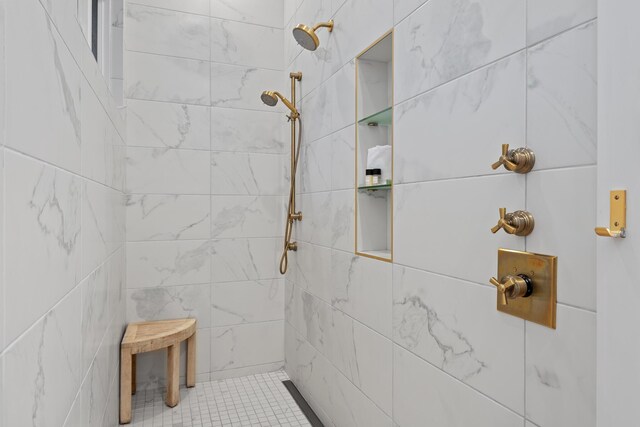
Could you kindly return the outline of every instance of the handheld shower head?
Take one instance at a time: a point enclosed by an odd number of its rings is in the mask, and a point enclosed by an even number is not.
[[[332,19],[331,21],[319,23],[312,27],[302,24],[297,25],[293,30],[293,35],[298,44],[304,48],[311,51],[315,51],[319,47],[320,43],[318,36],[316,34],[316,30],[323,27],[328,28],[329,32],[332,32],[334,24]]]
[[[272,107],[277,104],[279,98],[292,113],[292,117],[296,118],[299,116],[299,112],[291,102],[284,97],[277,91],[262,91],[261,98],[262,102],[268,106]]]

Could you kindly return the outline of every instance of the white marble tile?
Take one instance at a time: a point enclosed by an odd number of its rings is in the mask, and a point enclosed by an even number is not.
[[[229,239],[213,240],[212,245],[213,254],[212,258],[213,278],[214,283],[238,281],[272,279],[280,277],[278,270],[278,264],[282,247],[282,238],[261,238],[259,239]]]
[[[391,264],[334,250],[332,256],[332,284],[333,288],[332,305],[348,314],[352,317],[387,337],[391,337],[392,309],[390,302],[392,298],[392,268]]]
[[[11,83],[6,86],[6,104],[12,108],[6,108],[6,145],[15,149],[74,172],[80,172],[81,146],[81,114],[80,110],[81,74],[67,47],[55,28],[48,18],[40,3],[34,0],[29,0],[22,2],[8,2],[6,6],[6,14],[12,18],[7,20],[5,31],[6,35],[5,58],[6,69],[5,76],[6,80]]]
[[[211,279],[211,243],[207,240],[127,242],[127,287],[134,288],[208,283]]]
[[[353,190],[345,190],[343,191],[336,191],[332,193],[332,222],[331,245],[332,248],[350,252],[354,250],[355,246],[355,199]]]
[[[557,298],[560,302],[596,311],[596,235],[590,232],[596,223],[596,166],[544,171],[535,171],[529,174],[527,180],[527,208],[535,217],[536,227],[533,233],[527,237],[526,246],[528,251],[558,256],[558,290]],[[571,218],[567,222],[560,218]]]
[[[5,184],[5,224],[12,224],[5,228],[5,301],[5,319],[12,319],[4,325],[7,343],[13,340],[37,319],[46,313],[57,301],[77,284],[81,277],[80,247],[81,241],[81,183],[78,177],[21,155],[9,150],[5,150],[4,162]]]
[[[391,415],[392,403],[392,342],[387,338],[377,333],[336,309],[332,309],[328,335],[330,346],[328,358],[348,379],[382,409],[387,415]]]
[[[307,145],[324,137],[331,133],[331,124],[332,110],[326,106],[331,105],[334,94],[326,85],[322,85],[304,97],[300,104],[300,110],[302,125],[302,133],[303,143]]]
[[[282,0],[264,0],[257,2],[253,0],[211,0],[210,13],[212,17],[263,25],[278,28],[282,28],[283,25],[284,7]]]
[[[596,100],[597,85],[596,78],[596,23],[588,23],[530,49],[528,54],[527,133],[528,146],[536,152],[536,169],[592,164],[596,162],[597,141],[596,130],[597,109]]]
[[[350,61],[332,76],[329,79],[326,84],[333,93],[331,100],[331,131],[338,131],[354,123],[355,117],[355,98],[354,94],[355,88],[355,61]]]
[[[85,80],[83,80],[82,87],[83,95],[81,104],[82,136],[81,163],[81,171],[83,176],[108,186],[122,190],[124,185],[124,168],[125,148],[117,131],[103,107]]]
[[[520,414],[524,414],[524,322],[520,319],[496,311],[496,291],[492,288],[395,265],[393,272],[393,341],[446,372]]]
[[[211,202],[211,215],[212,219],[211,234],[213,238],[245,238],[276,237],[282,235],[283,221],[285,210],[283,196],[237,196],[213,195]]]
[[[82,337],[81,341],[82,347],[82,373],[87,372],[95,357],[111,321],[112,313],[110,305],[109,290],[110,283],[108,282],[107,265],[102,265],[90,274],[80,283],[79,288],[82,300],[82,310],[81,314],[82,320]]]
[[[127,147],[127,188],[129,193],[193,194],[207,195],[210,191],[210,153],[200,150],[186,150],[155,148]]]
[[[82,187],[82,207],[81,218],[82,234],[81,238],[82,244],[82,269],[83,277],[87,275],[97,267],[118,247],[123,244],[125,237],[125,226],[124,197],[122,193],[89,180],[83,180]]]
[[[127,290],[127,321],[131,322],[180,318],[197,318],[197,328],[209,328],[211,321],[209,302],[211,284],[194,285],[159,287]]]
[[[270,280],[221,283],[212,286],[212,326],[214,327],[265,321],[280,320],[284,319],[284,279],[274,279]]]
[[[428,0],[393,0],[394,6],[394,19],[396,24],[414,12]]]
[[[211,152],[211,193],[215,195],[283,195],[286,174],[284,158],[278,154],[245,153],[239,152]]]
[[[205,61],[164,56],[127,51],[125,55],[125,96],[129,98],[192,104],[209,105],[210,101],[210,71],[209,63]]]
[[[73,402],[82,379],[81,346],[81,303],[80,292],[77,288],[65,296],[55,308],[34,324],[32,328],[10,347],[3,356],[4,364],[4,386],[7,393],[3,393],[4,417],[8,426],[45,425],[62,425]],[[16,304],[24,309],[27,304]]]
[[[396,27],[395,38],[395,101],[400,102],[523,48],[525,44],[525,1],[501,0],[479,3],[466,0],[434,0],[428,2]]]
[[[210,119],[209,108],[201,106],[129,99],[127,103],[127,145],[131,146],[169,148],[197,149],[208,150],[210,146]]]
[[[210,43],[211,49],[211,61],[221,63],[263,68],[275,70],[281,70],[283,66],[283,45],[282,41],[283,33],[282,29],[268,27],[229,20],[211,19]]]
[[[78,59],[80,50],[86,46],[80,25],[78,23],[78,9],[77,0],[40,0],[40,4],[44,7],[52,21],[74,57]]]
[[[501,143],[509,144],[514,148],[525,146],[525,53],[519,53],[398,105],[394,112],[395,119],[394,136],[394,182],[402,183],[491,174],[495,173],[489,166],[499,158]]]
[[[126,200],[127,234],[127,241],[162,240],[177,240],[208,239],[210,235],[210,196],[206,195],[146,195],[129,195]]]
[[[268,322],[252,323],[230,326],[212,328],[211,351],[211,372],[284,361],[283,351],[284,345],[284,324],[282,320]]]
[[[330,248],[299,242],[297,252],[289,252],[289,280],[292,280],[297,286],[301,287],[317,297],[327,302],[331,302],[332,290],[332,266],[331,262],[332,256],[332,252]]]
[[[522,426],[524,421],[521,417],[444,373],[432,365],[415,356],[398,346],[394,346],[394,384],[402,384],[403,386],[394,388],[393,405],[394,421],[398,427],[409,427],[426,425],[460,427],[466,426],[483,427],[511,427]]]
[[[537,0],[527,2],[527,44],[531,45],[596,17],[597,13],[597,4],[596,0]]]
[[[284,20],[283,22],[285,26],[294,17],[295,13],[303,0],[283,0],[283,12]]]
[[[283,86],[283,73],[279,71],[222,64],[211,63],[211,106],[218,107],[241,108],[268,111],[284,111],[281,107],[273,108],[261,103],[260,94],[265,90],[279,91],[285,95],[284,88],[289,86]]]
[[[0,308],[3,314],[0,314],[0,354],[5,350],[5,317],[4,313],[6,313],[5,302],[5,292],[4,265],[5,261],[4,250],[4,245],[0,245],[0,277],[4,278],[0,282]],[[0,228],[0,241],[5,242],[6,233],[4,229],[5,204],[4,195],[5,182],[4,171],[4,149],[0,147],[0,223],[3,224]],[[2,18],[3,11],[0,5],[0,23],[2,22]],[[2,380],[0,377],[0,394],[2,391]],[[2,369],[2,363],[0,360],[0,372]],[[2,406],[0,402],[0,412],[2,412]],[[2,102],[1,95],[0,93],[0,102]],[[0,132],[1,130],[1,122],[0,124]]]
[[[331,192],[324,192],[320,193],[303,194],[296,199],[297,206],[297,210],[303,212],[303,220],[294,224],[294,235],[298,240],[323,246],[330,247],[332,243],[332,231],[333,218],[331,214],[333,205]]]
[[[187,12],[196,14],[207,15],[209,14],[209,0],[135,0],[135,3],[145,5],[179,11]],[[133,1],[129,3],[134,3]]]
[[[353,124],[331,135],[332,145],[331,182],[331,190],[351,189],[354,187],[355,165],[355,128]]]
[[[496,274],[496,258],[498,248],[503,247],[524,251],[524,238],[506,234],[503,230],[493,235],[490,230],[499,220],[498,208],[506,207],[509,212],[525,208],[525,177],[512,174],[468,179],[447,180],[416,184],[398,185],[394,187],[394,261],[400,264],[479,283],[488,283],[489,278]],[[447,224],[452,225],[455,230],[450,229]],[[434,201],[447,201],[438,204]]]
[[[317,141],[304,143],[301,149],[298,167],[299,172],[297,186],[298,191],[309,193],[314,192],[327,191],[331,190],[332,171],[331,167],[333,154],[333,139],[330,135]]]
[[[281,113],[245,110],[225,108],[211,108],[211,150],[242,152],[265,153],[285,153],[289,148],[289,128],[285,115]]]
[[[589,426],[596,426],[596,314],[558,304],[557,313],[557,329],[553,330],[536,324],[526,323],[526,417],[539,425],[548,427],[572,425]]]
[[[210,60],[209,18],[204,16],[133,4],[126,6],[125,45],[126,50],[204,60]]]

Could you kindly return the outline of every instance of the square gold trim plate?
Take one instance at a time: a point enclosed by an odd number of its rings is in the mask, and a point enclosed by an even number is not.
[[[498,279],[502,284],[504,276],[524,274],[533,280],[533,292],[531,296],[525,298],[509,299],[507,306],[500,304],[500,296],[497,292],[496,301],[497,309],[502,312],[555,329],[556,325],[557,279],[557,257],[553,256],[519,251],[499,248],[498,253]]]

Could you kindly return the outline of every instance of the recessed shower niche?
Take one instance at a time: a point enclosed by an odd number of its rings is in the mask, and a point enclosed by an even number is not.
[[[392,261],[393,235],[393,99],[393,31],[389,31],[358,55],[356,59],[356,135],[355,165],[356,173],[355,186],[356,204],[355,215],[356,245],[355,250],[356,254],[386,261]]]

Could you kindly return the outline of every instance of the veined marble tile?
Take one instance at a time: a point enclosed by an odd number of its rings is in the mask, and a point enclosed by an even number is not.
[[[40,2],[48,14],[55,25],[65,43],[69,48],[72,54],[75,58],[79,58],[79,51],[87,46],[85,43],[81,28],[78,22],[78,7],[77,0],[40,0]]]
[[[241,108],[268,111],[284,111],[283,107],[279,106],[275,108],[267,106],[260,100],[260,94],[265,90],[279,91],[285,95],[284,89],[289,87],[286,84],[283,88],[283,72],[279,71],[222,64],[211,63],[211,105],[215,107]]]
[[[81,282],[79,286],[82,300],[82,372],[84,373],[88,371],[94,359],[111,321],[112,313],[109,303],[109,286],[111,285],[107,280],[107,265],[102,265],[94,271]]]
[[[284,3],[283,7],[284,11],[284,20],[283,22],[285,26],[290,20],[294,17],[295,13],[303,0],[284,0],[283,3]]]
[[[336,309],[332,309],[331,323],[328,333],[330,344],[328,357],[337,368],[357,387],[379,406],[387,415],[391,415],[392,403],[392,341],[377,333]]]
[[[142,288],[164,286],[209,283],[211,279],[211,242],[207,240],[127,242],[127,287],[132,288]]]
[[[394,6],[394,16],[396,24],[402,20],[409,15],[413,13],[421,6],[429,0],[393,0]]]
[[[355,60],[349,62],[333,75],[326,83],[333,92],[331,111],[331,132],[340,130],[354,123],[355,115],[355,98],[354,94],[355,86]]]
[[[296,285],[301,287],[317,297],[327,302],[331,302],[332,291],[331,280],[332,263],[331,265],[332,253],[330,248],[299,242],[297,252],[289,252],[289,260],[290,270],[289,280],[293,281]]]
[[[211,318],[213,327],[277,320],[282,320],[284,316],[284,279],[272,279],[270,280],[221,283],[213,285],[211,301],[212,311]]]
[[[527,176],[527,209],[536,217],[536,227],[533,233],[527,237],[526,246],[528,251],[558,256],[558,281],[557,298],[560,302],[596,311],[596,235],[588,232],[596,222],[596,166],[543,171],[534,171]],[[562,211],[562,216],[572,220],[568,221],[559,220],[557,213]]]
[[[332,143],[331,184],[331,190],[353,189],[354,186],[355,166],[355,126],[351,125],[331,135]]]
[[[307,145],[324,137],[330,134],[331,130],[331,122],[332,110],[326,106],[331,105],[334,93],[325,85],[322,85],[303,98],[300,105],[300,110],[302,125],[302,133],[303,143]]]
[[[0,315],[0,354],[5,350],[5,315],[6,311],[5,304],[5,292],[4,265],[5,261],[4,250],[4,245],[0,245],[0,277],[4,278],[0,282],[0,308],[3,314]],[[5,205],[4,207],[5,199],[4,194],[5,188],[4,165],[4,149],[0,147],[0,223],[4,225],[0,227],[0,241],[5,242],[6,240],[6,233],[4,227]],[[3,20],[3,6],[0,6],[0,24]],[[0,376],[0,394],[2,391],[2,385],[1,373]],[[2,102],[1,95],[2,90],[0,87],[0,102]],[[0,373],[2,370],[2,363],[0,359]],[[0,402],[0,414],[2,411],[2,405]],[[1,416],[0,421],[2,421]]]
[[[588,427],[596,425],[596,314],[558,304],[557,313],[557,329],[553,330],[542,326],[527,322],[526,331],[526,417],[539,425],[553,427],[557,426],[578,425]]]
[[[281,238],[261,238],[257,239],[228,239],[214,240],[212,244],[213,256],[212,255],[213,278],[214,283],[238,281],[272,279],[280,277],[278,266],[283,243]]]
[[[81,114],[80,109],[81,73],[66,45],[49,19],[40,3],[34,0],[18,2],[8,2],[6,6],[7,21],[5,30],[6,44],[5,49],[6,81],[11,83],[6,86],[6,104],[12,108],[6,108],[6,145],[15,149],[74,172],[80,172],[81,152]]]
[[[211,42],[211,61],[221,63],[278,70],[283,69],[283,29],[273,28],[229,20],[211,19]]]
[[[263,0],[256,2],[253,0],[211,0],[210,9],[210,13],[212,17],[263,25],[278,28],[282,28],[283,24],[284,6],[282,0]]]
[[[87,275],[103,262],[118,246],[122,245],[125,239],[125,226],[124,195],[118,191],[89,180],[83,180],[82,187],[82,268],[83,276]]]
[[[200,150],[186,150],[155,148],[127,147],[127,185],[129,193],[193,194],[209,195],[210,190],[210,153]]]
[[[6,343],[10,342],[23,332],[74,287],[81,278],[80,246],[81,238],[81,180],[76,176],[6,149],[4,158],[5,200],[5,223],[12,225],[5,227],[5,299],[6,303],[4,317],[12,321],[5,323]]]
[[[394,382],[403,386],[394,388],[393,405],[394,421],[398,427],[409,427],[427,425],[442,426],[507,427],[523,426],[524,420],[519,416],[460,382],[452,378],[435,367],[398,346],[394,346],[393,364]],[[459,402],[463,402],[464,410],[461,410]],[[420,395],[420,399],[415,398]]]
[[[596,46],[596,23],[591,22],[531,48],[528,52],[527,135],[527,145],[536,152],[536,169],[543,169],[578,165],[595,164],[597,151],[597,107]]]
[[[145,5],[161,8],[204,15],[209,15],[209,0],[135,0],[135,3]]]
[[[395,38],[395,101],[400,102],[455,78],[525,47],[525,2],[521,0],[497,0],[482,3],[465,0],[434,0],[428,2],[396,27]]]
[[[404,265],[479,283],[486,283],[495,272],[497,250],[502,247],[524,251],[524,238],[506,234],[503,230],[493,235],[490,230],[499,220],[498,208],[506,207],[509,212],[525,208],[525,176],[507,175],[503,175],[400,185],[394,186],[394,262]],[[455,224],[456,238],[452,238],[451,230],[441,224]],[[438,200],[446,200],[446,203],[434,203]],[[455,195],[464,195],[461,199]],[[463,264],[458,261],[464,259]]]
[[[83,98],[81,104],[82,132],[82,168],[82,175],[93,180],[122,191],[124,186],[124,174],[125,148],[119,135],[104,108],[84,79],[82,84]]]
[[[276,237],[283,234],[283,221],[285,214],[283,196],[237,196],[213,195],[211,202],[211,214],[212,218],[211,233],[213,238],[241,238]]]
[[[355,199],[353,190],[345,190],[343,191],[336,191],[332,193],[332,214],[333,218],[332,225],[331,244],[332,248],[350,252],[354,250],[355,246]]]
[[[83,376],[81,358],[81,305],[80,290],[77,288],[64,297],[56,307],[47,313],[25,334],[8,349],[3,356],[4,364],[4,392],[2,397],[4,410],[3,416],[8,426],[47,425],[62,425],[76,395]],[[11,303],[23,310],[29,305],[19,303],[14,299]]]
[[[204,16],[164,9],[133,4],[128,4],[126,8],[125,43],[126,50],[205,60],[210,60],[209,23],[209,19]]]
[[[520,319],[496,311],[496,290],[491,288],[400,266],[393,266],[393,340],[398,344],[463,382],[471,386],[520,414],[524,414],[524,367],[522,363],[524,356],[524,322]]]
[[[129,99],[127,103],[127,145],[132,146],[167,148],[175,148],[208,150],[210,146],[210,121],[209,108],[201,106]]]
[[[210,324],[210,284],[203,284],[199,285],[171,286],[127,290],[127,320],[130,322],[168,319],[177,318],[197,318],[197,328],[208,328]]]
[[[394,151],[394,183],[402,183],[491,174],[496,173],[489,167],[500,155],[501,143],[508,143],[514,148],[525,146],[525,94],[525,53],[518,53],[498,62],[398,105],[395,110],[394,140],[398,142]],[[455,162],[451,162],[452,147],[462,153]]]
[[[210,76],[209,63],[205,61],[126,51],[125,56],[126,65],[125,70],[125,97],[130,98],[191,104],[210,105]]]
[[[531,45],[596,17],[597,15],[597,4],[596,0],[538,0],[527,2],[527,39],[528,45]]]
[[[126,204],[127,226],[127,241],[158,240],[177,240],[208,239],[210,235],[210,196],[206,195],[128,195]]]
[[[284,153],[289,151],[289,127],[285,115],[281,112],[268,111],[268,112],[225,108],[211,108],[211,149],[219,151],[249,152],[258,153]]]
[[[332,137],[328,136],[317,141],[304,143],[301,149],[298,167],[299,175],[298,187],[299,191],[307,193],[325,191],[331,190],[332,169],[331,169],[333,153],[332,146]]]
[[[319,193],[303,194],[297,198],[297,210],[303,212],[303,220],[295,224],[294,228],[296,238],[302,241],[328,247],[332,246],[332,232],[333,218],[331,214],[333,205],[331,192],[323,192]]]
[[[387,337],[391,337],[392,308],[390,302],[392,298],[392,264],[354,255],[350,253],[333,250],[332,255],[332,278],[331,282],[333,287],[332,305],[378,332]]]
[[[211,152],[211,193],[215,195],[284,195],[284,182],[286,174],[283,155],[275,154],[262,154],[230,152]]]
[[[212,329],[211,350],[211,372],[283,361],[284,357],[283,351],[284,345],[284,324],[282,320],[268,322],[252,323],[232,326],[218,327]]]

